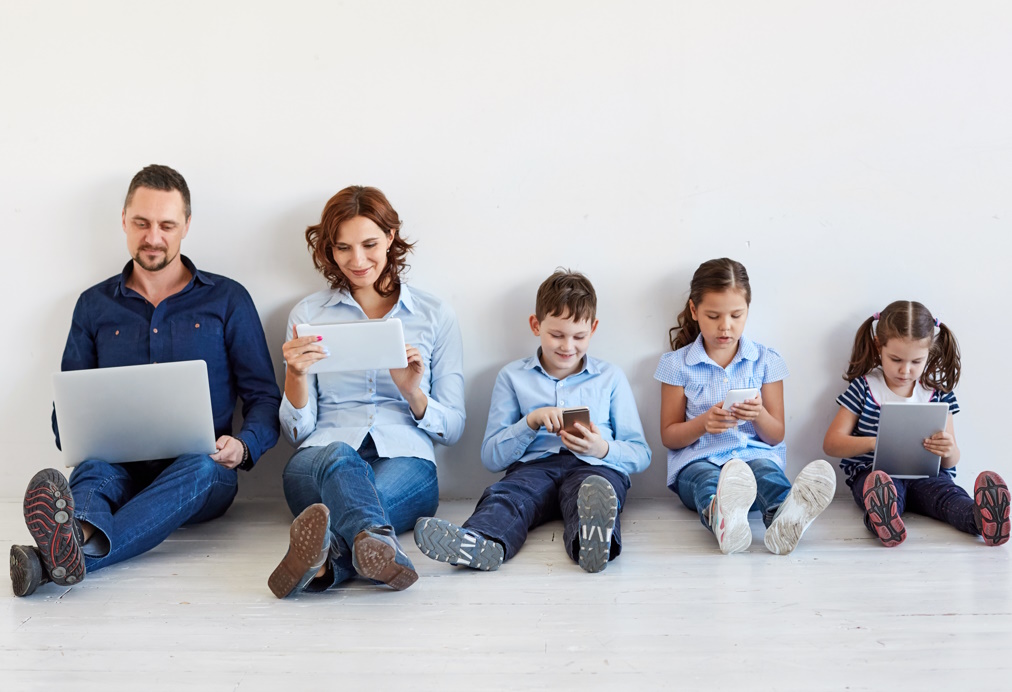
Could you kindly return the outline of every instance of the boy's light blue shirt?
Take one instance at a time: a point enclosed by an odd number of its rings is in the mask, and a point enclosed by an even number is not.
[[[692,344],[662,355],[654,378],[666,384],[683,387],[686,398],[686,422],[702,414],[726,398],[729,389],[760,388],[767,383],[783,380],[789,374],[785,363],[778,352],[741,336],[737,353],[727,368],[723,368],[707,356],[701,334]],[[761,458],[773,461],[783,469],[785,465],[786,447],[784,442],[771,446],[763,442],[751,421],[719,434],[705,433],[694,443],[678,450],[668,450],[668,485],[673,488],[679,471],[691,461],[705,459],[719,466],[732,459],[747,461]]]
[[[492,472],[502,471],[516,461],[528,462],[559,452],[564,446],[560,437],[541,428],[532,431],[525,418],[533,410],[544,407],[588,407],[591,419],[610,446],[604,459],[579,454],[575,455],[588,464],[606,466],[626,475],[643,471],[650,464],[651,452],[646,441],[631,388],[621,368],[586,355],[581,371],[560,380],[548,374],[540,364],[540,347],[536,355],[507,364],[498,374],[492,394],[488,421],[481,451],[482,464]]]
[[[461,336],[453,309],[431,294],[402,284],[398,301],[387,316],[401,319],[406,342],[419,350],[426,368],[419,387],[429,400],[422,419],[416,419],[386,370],[323,373],[308,376],[309,398],[306,407],[298,409],[284,396],[280,408],[281,429],[286,439],[296,447],[323,446],[342,441],[357,450],[368,433],[372,436],[379,456],[386,458],[408,456],[435,461],[433,441],[448,445],[455,443],[463,433],[465,416]],[[321,324],[368,319],[363,310],[347,291],[328,289],[308,296],[294,307],[289,317],[286,340],[291,338],[293,326],[304,323]]]

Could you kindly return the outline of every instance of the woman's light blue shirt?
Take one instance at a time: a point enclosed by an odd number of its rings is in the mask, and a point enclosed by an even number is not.
[[[767,383],[783,380],[789,374],[785,363],[778,352],[741,336],[737,353],[727,368],[722,368],[707,355],[701,334],[692,344],[662,355],[655,373],[655,379],[670,385],[683,387],[686,398],[686,421],[690,420],[704,413],[725,399],[729,389],[760,388]],[[668,486],[674,488],[678,472],[690,462],[702,459],[721,465],[732,459],[750,460],[764,458],[776,462],[783,470],[786,460],[786,447],[784,442],[772,447],[761,440],[753,424],[748,422],[719,434],[704,433],[696,442],[677,450],[668,450]]]
[[[283,396],[280,411],[281,428],[286,440],[298,447],[323,446],[342,441],[357,450],[367,434],[372,436],[379,456],[384,458],[410,456],[435,461],[433,441],[448,445],[455,443],[462,435],[465,419],[462,339],[454,312],[449,306],[431,294],[402,284],[398,301],[386,316],[400,318],[407,343],[418,349],[426,367],[419,387],[429,399],[424,416],[417,420],[386,370],[325,373],[308,376],[310,395],[306,406],[298,410]],[[285,340],[292,339],[293,326],[300,324],[322,324],[369,319],[348,291],[328,289],[308,296],[291,310]]]

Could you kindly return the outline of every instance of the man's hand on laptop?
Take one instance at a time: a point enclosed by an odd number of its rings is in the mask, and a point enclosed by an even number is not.
[[[213,461],[227,468],[235,468],[242,462],[244,454],[243,445],[239,440],[231,436],[223,435],[217,439],[215,444],[218,451],[210,456]]]

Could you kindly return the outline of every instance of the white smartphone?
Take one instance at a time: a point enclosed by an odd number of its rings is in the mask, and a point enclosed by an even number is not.
[[[759,395],[759,388],[742,388],[740,389],[732,389],[728,391],[722,406],[722,410],[730,410],[733,405],[738,403],[742,403],[749,400],[754,399]],[[737,425],[742,425],[747,421],[738,420]]]

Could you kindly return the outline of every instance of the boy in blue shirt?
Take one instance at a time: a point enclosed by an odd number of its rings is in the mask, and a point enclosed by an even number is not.
[[[620,368],[586,355],[589,342],[597,327],[595,290],[584,275],[559,269],[543,282],[538,291],[535,314],[529,317],[530,329],[541,341],[536,355],[507,364],[500,372],[495,383],[481,455],[483,465],[492,472],[506,470],[505,477],[485,490],[472,515],[461,527],[441,519],[423,517],[415,524],[414,539],[421,551],[432,559],[482,570],[494,570],[518,552],[531,529],[561,516],[564,523],[563,543],[569,556],[588,572],[601,572],[621,551],[618,517],[630,485],[629,474],[645,470],[651,457],[629,383]],[[563,409],[587,406],[591,422],[589,427],[576,423],[578,435],[562,430]]]

